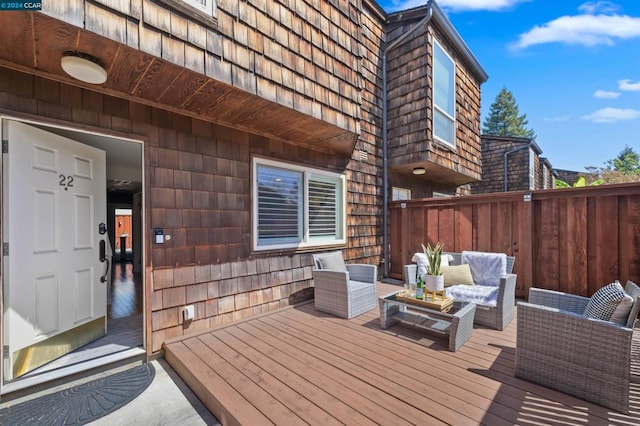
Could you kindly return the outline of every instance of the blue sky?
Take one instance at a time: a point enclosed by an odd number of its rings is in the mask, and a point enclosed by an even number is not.
[[[527,116],[528,124],[537,134],[537,143],[555,168],[582,171],[588,166],[604,167],[606,161],[615,157],[628,145],[640,153],[640,0],[607,1],[538,0],[436,0],[489,75],[488,81],[482,85],[482,123],[500,90],[505,87],[513,93],[521,113]],[[378,0],[379,4],[388,12],[425,5],[426,0]]]

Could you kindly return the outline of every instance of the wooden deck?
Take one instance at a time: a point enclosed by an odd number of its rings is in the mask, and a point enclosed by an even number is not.
[[[405,326],[394,326],[385,331],[379,328],[378,310],[374,310],[348,321],[318,312],[309,303],[195,335],[173,340],[166,344],[166,359],[222,424],[260,425],[265,424],[289,425],[300,424],[385,424],[450,424],[457,425],[570,424],[574,425],[615,424],[640,425],[640,366],[634,365],[635,378],[631,387],[631,416],[626,416],[591,403],[514,377],[514,363],[516,328],[515,321],[503,332],[476,327],[473,337],[457,353],[447,351],[446,341]],[[387,284],[378,284],[378,294],[382,295],[399,287]]]

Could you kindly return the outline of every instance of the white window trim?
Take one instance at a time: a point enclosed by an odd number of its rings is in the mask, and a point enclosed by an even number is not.
[[[535,153],[532,148],[529,151],[530,155],[529,156],[529,189],[534,190],[536,185],[535,184]]]
[[[412,194],[410,189],[401,187],[392,187],[392,201],[401,201],[410,200]]]
[[[347,223],[346,216],[346,205],[347,199],[346,180],[345,175],[320,169],[256,157],[254,157],[252,163],[252,233],[253,251],[264,251],[281,249],[323,247],[346,244]],[[284,243],[265,245],[258,245],[258,234],[257,230],[258,218],[258,200],[257,169],[259,165],[269,166],[303,173],[303,180],[304,184],[303,193],[303,224],[302,241],[294,243]],[[325,241],[320,242],[314,241],[310,241],[309,231],[308,198],[308,190],[309,174],[313,174],[319,176],[326,176],[340,181],[341,197],[339,217],[339,225],[341,229],[341,236],[329,242]]]
[[[200,1],[194,0],[179,0],[177,1],[187,5],[209,16],[214,17],[216,16],[217,6],[217,0],[205,0],[204,6]]]
[[[432,80],[432,85],[435,89],[435,80],[436,76],[435,65],[435,52],[436,46],[440,49],[451,62],[453,66],[453,104],[454,106],[453,117],[436,104],[435,99],[435,95],[432,94],[432,107],[434,111],[437,110],[451,120],[453,124],[452,141],[448,141],[436,135],[435,130],[435,113],[432,119],[432,134],[434,139],[448,146],[455,148],[456,146],[456,133],[457,129],[456,114],[456,81],[455,77],[456,65],[454,60],[435,38],[432,38],[434,48],[433,55]]]

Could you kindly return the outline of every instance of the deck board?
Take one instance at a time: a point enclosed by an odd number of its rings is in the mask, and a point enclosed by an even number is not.
[[[386,424],[488,424],[493,425],[532,424],[617,424],[628,425],[640,423],[640,387],[636,378],[631,385],[631,416],[626,416],[571,396],[514,377],[516,327],[515,319],[504,332],[476,327],[471,339],[457,352],[448,352],[446,340],[412,327],[396,325],[386,330],[380,329],[378,311],[374,310],[347,321],[315,310],[310,302],[245,321],[222,326],[200,334],[174,339],[165,344],[165,354],[169,363],[223,424],[347,424],[351,425]],[[379,296],[392,291],[395,286],[379,283]],[[633,372],[637,375],[639,368],[634,358]]]

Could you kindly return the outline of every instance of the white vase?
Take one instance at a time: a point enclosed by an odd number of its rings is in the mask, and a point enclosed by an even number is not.
[[[433,276],[435,275],[425,275],[425,290],[431,292],[442,292],[444,289],[444,275]]]

